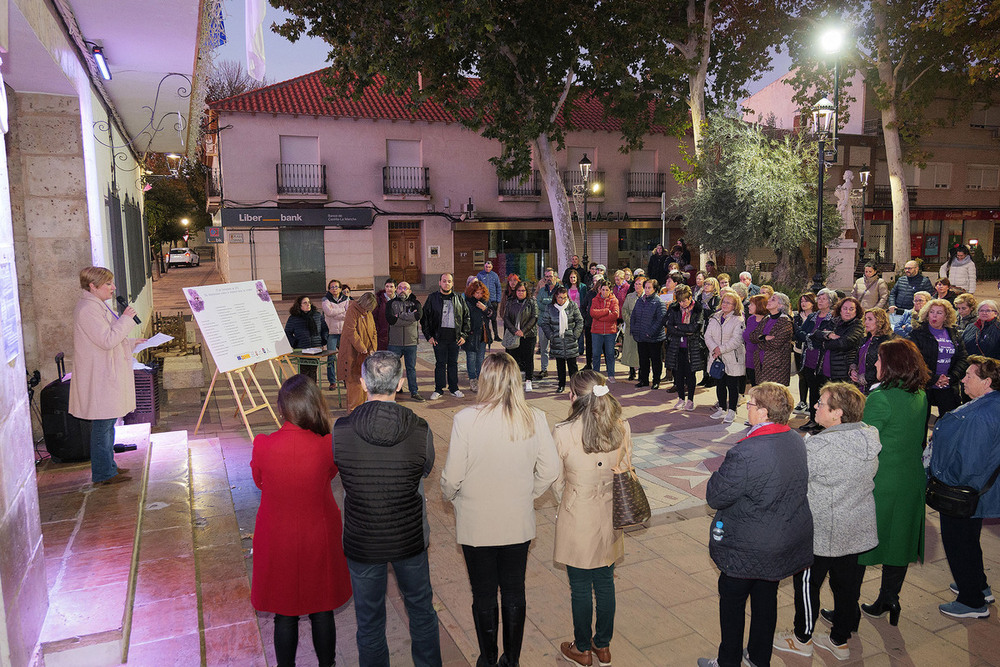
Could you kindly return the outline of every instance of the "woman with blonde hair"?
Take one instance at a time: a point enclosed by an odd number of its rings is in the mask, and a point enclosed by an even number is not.
[[[367,292],[350,302],[345,318],[337,362],[337,377],[344,379],[347,391],[347,414],[366,401],[366,395],[361,383],[362,364],[369,355],[377,350],[377,331],[372,313],[378,301],[373,293]]]
[[[928,421],[930,417],[930,406],[937,406],[939,417],[960,405],[960,383],[965,374],[967,353],[962,339],[955,326],[957,315],[950,302],[944,299],[933,299],[921,309],[918,323],[908,337],[915,343],[922,356],[930,374],[930,379],[926,388],[928,400]]]
[[[709,354],[709,368],[716,359],[721,359],[725,366],[722,377],[716,382],[719,409],[710,416],[714,419],[720,419],[726,424],[734,422],[738,400],[740,380],[746,372],[745,361],[746,352],[743,337],[744,321],[742,303],[737,294],[730,290],[724,290],[719,311],[712,315],[707,324],[705,334],[705,341]]]
[[[556,521],[554,560],[566,565],[571,591],[574,641],[561,643],[560,651],[572,663],[586,667],[592,665],[594,653],[602,666],[611,664],[610,643],[613,633],[615,607],[614,564],[624,553],[623,532],[613,527],[612,481],[615,467],[622,459],[630,440],[630,426],[621,416],[621,405],[609,391],[605,376],[593,371],[583,370],[570,380],[571,411],[567,420],[557,425],[554,431],[557,452],[562,462],[553,490],[559,502]],[[591,634],[596,599],[596,623]]]
[[[462,410],[454,417],[447,459],[441,477],[442,495],[455,506],[457,542],[462,546],[473,596],[473,615],[480,652],[479,665],[497,665],[499,615],[503,620],[503,655],[499,664],[515,666],[519,660],[526,616],[525,577],[529,544],[535,536],[535,513],[533,501],[544,493],[559,475],[559,459],[543,411],[530,407],[525,399],[518,363],[507,353],[487,354],[482,366],[476,405]],[[498,614],[497,593],[499,588],[501,601]]]

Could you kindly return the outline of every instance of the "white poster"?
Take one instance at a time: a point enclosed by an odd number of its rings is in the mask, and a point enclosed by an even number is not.
[[[2,349],[3,361],[9,364],[14,361],[20,352],[21,338],[21,331],[19,319],[19,308],[16,295],[17,280],[13,252],[9,249],[2,249],[0,253],[0,338],[2,338]]]
[[[219,372],[226,372],[293,352],[263,280],[242,282],[184,288],[183,291]]]

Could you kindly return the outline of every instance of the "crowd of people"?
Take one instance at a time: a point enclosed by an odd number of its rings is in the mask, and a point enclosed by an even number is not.
[[[255,438],[251,467],[261,498],[256,525],[251,601],[256,609],[275,614],[274,643],[279,664],[294,664],[300,616],[309,615],[319,665],[334,665],[336,653],[335,609],[354,596],[360,665],[389,665],[385,608],[390,563],[409,618],[412,660],[417,665],[441,665],[441,651],[429,571],[425,480],[435,465],[434,437],[426,421],[395,401],[405,383],[412,399],[419,401],[414,364],[419,330],[435,350],[435,400],[446,392],[461,398],[456,361],[462,349],[475,402],[456,413],[440,482],[442,497],[455,506],[455,538],[465,558],[481,665],[518,665],[527,620],[526,562],[535,531],[534,500],[552,488],[558,502],[553,559],[567,568],[574,639],[559,646],[563,658],[582,667],[610,666],[615,610],[614,567],[624,552],[623,532],[613,522],[612,479],[630,457],[631,430],[611,389],[618,355],[642,390],[658,390],[665,362],[679,393],[673,409],[692,410],[697,377],[716,386],[718,402],[712,417],[730,423],[744,393],[748,430],[707,482],[706,501],[716,512],[706,542],[718,568],[721,641],[717,657],[699,659],[699,665],[768,665],[774,650],[809,656],[817,646],[843,661],[851,656],[847,643],[864,615],[897,624],[902,614],[900,594],[910,564],[924,560],[925,499],[944,491],[939,527],[956,600],[938,605],[941,613],[956,618],[987,618],[994,598],[985,571],[980,538],[984,519],[1000,517],[1000,392],[1000,330],[996,302],[967,293],[936,299],[913,264],[890,290],[868,269],[849,295],[826,289],[800,295],[795,313],[787,296],[742,274],[731,287],[728,275],[674,271],[657,249],[648,272],[665,263],[664,287],[644,270],[618,271],[610,281],[599,264],[585,277],[576,258],[561,282],[550,268],[532,291],[515,275],[502,282],[488,264],[458,294],[448,273],[422,305],[404,281],[349,299],[335,280],[317,310],[306,296],[295,300],[285,329],[293,346],[340,348],[327,379],[348,385],[348,411],[334,423],[319,383],[300,374],[285,380],[278,395],[281,429]],[[114,296],[114,275],[103,267],[87,267],[79,274],[82,291],[74,316],[75,368],[68,409],[90,423],[94,484],[115,484],[131,479],[113,458],[113,423],[133,407],[130,307],[118,315],[105,303]],[[557,362],[558,393],[568,390],[569,414],[550,431],[543,412],[529,404],[536,342]],[[795,610],[792,629],[776,632],[778,583],[792,578]],[[874,601],[859,604],[867,566],[880,566],[880,588]],[[968,263],[955,262],[948,283],[970,286]],[[345,490],[343,516],[332,494],[331,481],[339,475]],[[823,610],[819,592],[828,578],[834,605]],[[788,425],[795,413],[810,417],[799,433]],[[589,332],[592,355],[576,366]],[[800,375],[798,402],[789,389],[792,374]],[[829,634],[815,632],[820,617],[832,624]],[[744,643],[747,599],[751,604],[749,639]],[[891,317],[909,322],[905,334],[893,328]],[[681,247],[669,256],[685,262]],[[603,356],[608,374],[596,372]]]

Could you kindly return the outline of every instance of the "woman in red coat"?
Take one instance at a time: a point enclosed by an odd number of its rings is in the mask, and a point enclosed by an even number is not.
[[[331,489],[331,482],[338,472],[333,456],[329,411],[321,392],[314,380],[300,374],[287,379],[278,393],[278,409],[285,422],[277,432],[254,439],[251,466],[254,481],[262,492],[255,528],[251,603],[256,610],[275,613],[274,644],[279,667],[294,665],[298,639],[298,616],[308,614],[312,625],[313,640],[320,667],[331,667],[335,661],[336,635],[333,610],[344,604],[351,596],[350,578],[342,546],[342,518]]]

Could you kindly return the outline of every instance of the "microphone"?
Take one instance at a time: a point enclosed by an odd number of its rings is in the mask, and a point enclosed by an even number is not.
[[[116,299],[117,303],[124,309],[128,307],[129,305],[126,299],[122,296],[117,296]],[[134,315],[133,318],[136,324],[141,324],[141,319],[136,315]]]

